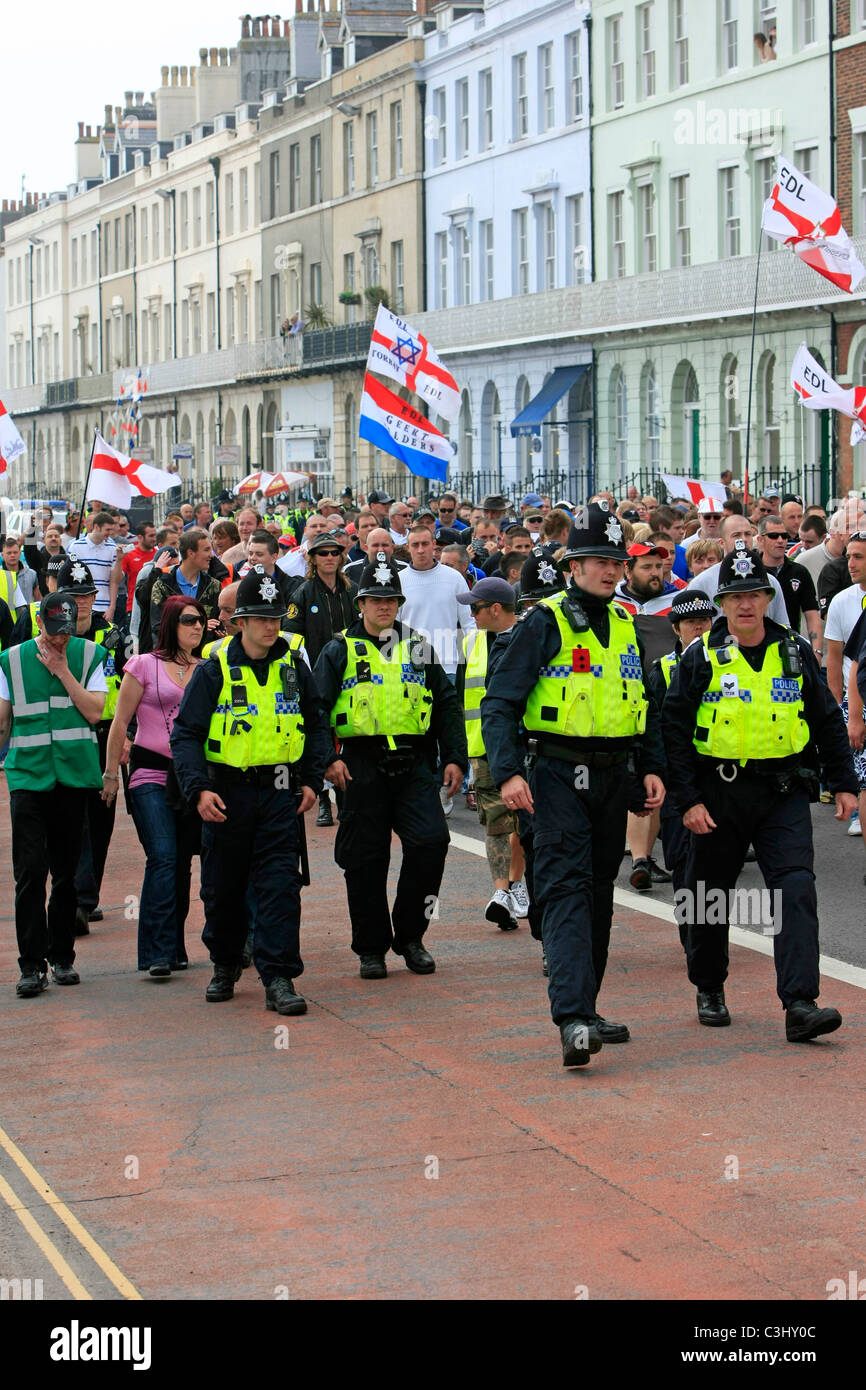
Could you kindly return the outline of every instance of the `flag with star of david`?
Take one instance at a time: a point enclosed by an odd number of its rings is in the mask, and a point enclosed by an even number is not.
[[[455,420],[459,414],[461,401],[460,391],[454,378],[441,361],[424,336],[380,304],[372,333],[366,370],[391,378],[420,396],[430,409],[449,421]]]

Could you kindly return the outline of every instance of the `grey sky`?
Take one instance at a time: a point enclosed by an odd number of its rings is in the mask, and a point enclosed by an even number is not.
[[[74,178],[74,143],[79,120],[94,127],[102,123],[105,105],[121,105],[125,90],[141,90],[147,95],[159,85],[162,64],[197,65],[200,47],[233,46],[240,37],[239,15],[248,12],[243,4],[226,0],[206,4],[199,0],[149,0],[139,5],[110,0],[86,0],[78,4],[49,0],[8,6],[4,12],[4,61],[0,97],[4,134],[0,149],[0,197],[19,198],[23,174],[27,191],[42,193],[65,188]],[[292,13],[295,5],[289,0],[282,7],[251,9],[249,13]]]

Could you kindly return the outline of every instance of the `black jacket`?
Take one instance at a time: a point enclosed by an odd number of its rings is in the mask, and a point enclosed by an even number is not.
[[[217,659],[202,660],[189,681],[171,732],[170,744],[176,772],[184,796],[195,807],[200,791],[212,789],[213,785],[204,751],[204,745],[222,687],[222,671]],[[310,786],[317,795],[323,787],[325,767],[333,758],[333,744],[314,681],[304,662],[298,661],[296,667],[299,683],[299,696],[305,731],[304,753],[297,767],[301,783]],[[244,650],[240,635],[235,635],[226,652],[228,664],[249,667],[248,683],[251,691],[267,684],[267,666],[287,653],[288,647],[283,638],[278,638],[264,659],[253,661]]]
[[[482,726],[484,743],[493,780],[499,787],[511,776],[524,774],[525,747],[519,731],[530,693],[537,683],[540,670],[551,662],[560,649],[560,636],[555,617],[549,608],[538,605],[519,618],[490,679],[482,705]],[[653,774],[665,778],[665,765],[657,705],[648,684],[644,648],[636,631],[636,640],[643,668],[648,707],[645,734],[633,739],[591,737],[579,741],[587,751],[609,752],[619,747],[634,748],[635,768],[638,778]],[[597,639],[606,646],[610,633],[608,603],[579,592],[590,627]],[[558,743],[557,735],[545,735],[545,742]],[[564,745],[575,741],[562,739]]]
[[[430,658],[425,664],[425,682],[434,699],[428,734],[419,737],[399,735],[397,740],[400,745],[419,745],[428,757],[432,768],[438,760],[443,765],[454,763],[466,772],[469,766],[462,709],[456,691],[427,642],[423,645]],[[348,657],[347,644],[353,637],[361,638],[381,648],[385,643],[384,639],[373,637],[366,631],[362,619],[358,618],[347,629],[343,636],[329,641],[321,652],[315,667],[315,677],[327,719],[340,694]],[[364,753],[373,747],[378,755],[385,750],[385,738],[355,738],[344,740],[342,745],[343,753],[350,758],[356,752]],[[395,626],[401,640],[410,638],[413,630],[398,622]]]
[[[818,606],[821,618],[826,621],[828,607],[833,598],[852,584],[847,563],[847,555],[828,560],[818,576],[817,587]]]
[[[302,634],[311,666],[314,666],[321,651],[336,633],[344,630],[358,615],[353,599],[358,587],[350,581],[347,587],[339,576],[334,591],[316,577],[304,581],[293,591],[285,625],[286,631]]]
[[[695,641],[686,649],[673,676],[662,711],[662,729],[669,770],[669,794],[676,809],[682,814],[703,800],[699,784],[701,775],[716,764],[713,760],[696,752],[693,741],[697,712],[711,679],[712,668],[705,655],[703,643]],[[809,643],[797,635],[803,670],[803,692],[804,714],[816,749],[813,757],[823,768],[825,780],[831,791],[847,791],[857,794],[858,786],[844,721],[836,702],[821,678],[818,666]],[[765,618],[765,639],[754,648],[739,648],[751,667],[756,670],[762,664],[766,647],[784,637],[785,629]],[[727,620],[722,616],[715,619],[708,642],[714,648],[724,645],[728,632]],[[808,746],[796,760],[772,760],[781,766],[810,763]]]

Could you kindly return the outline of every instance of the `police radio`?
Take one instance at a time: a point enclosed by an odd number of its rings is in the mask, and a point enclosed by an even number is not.
[[[298,678],[297,673],[294,667],[291,663],[286,663],[281,666],[280,674],[283,697],[288,702],[292,702],[298,700]]]
[[[586,632],[589,628],[589,622],[579,601],[567,591],[562,606],[571,628],[575,632]]]
[[[786,677],[799,677],[802,673],[803,669],[801,653],[796,637],[793,633],[789,633],[779,642],[783,672]]]

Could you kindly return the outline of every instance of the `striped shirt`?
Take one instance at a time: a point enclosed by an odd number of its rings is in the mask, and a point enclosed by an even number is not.
[[[81,537],[70,544],[67,554],[70,559],[78,558],[87,565],[91,572],[97,593],[94,603],[94,611],[101,612],[107,610],[110,604],[110,575],[116,561],[117,549],[114,540],[107,539],[97,546],[88,537]]]

